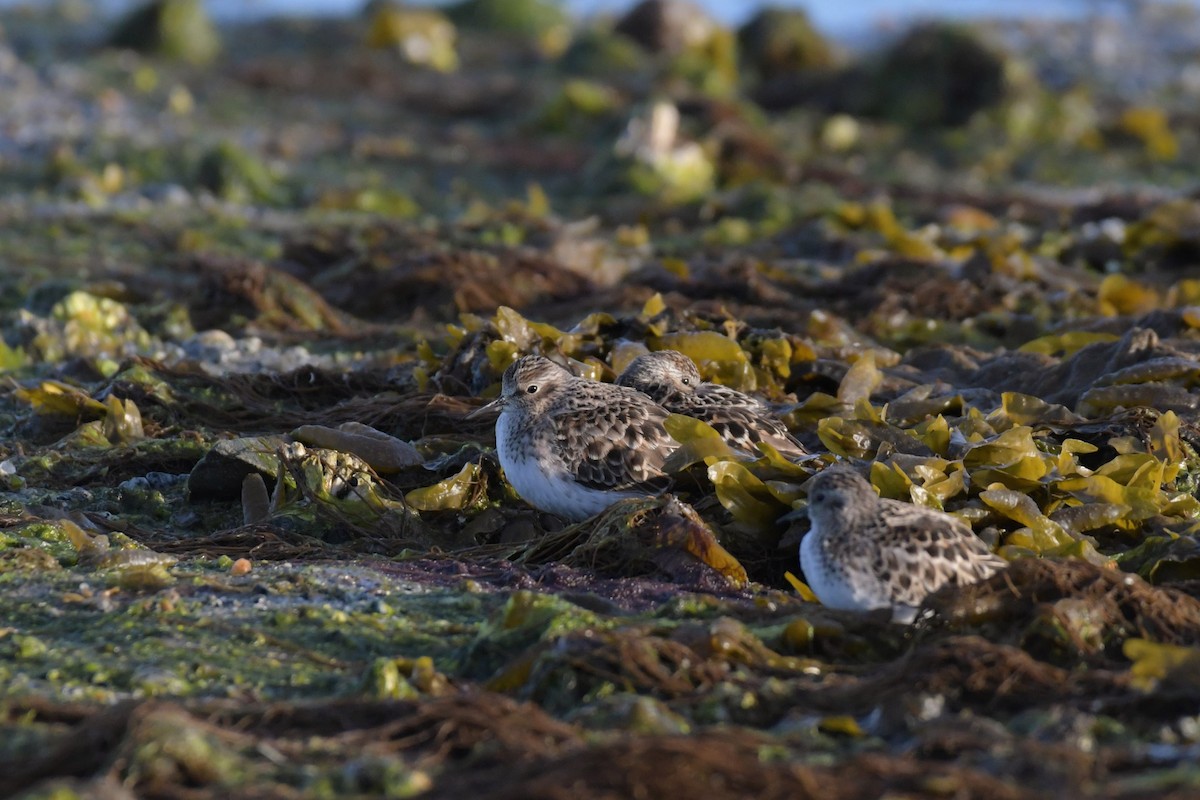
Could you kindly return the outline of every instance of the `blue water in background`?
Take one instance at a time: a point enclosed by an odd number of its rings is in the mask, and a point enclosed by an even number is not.
[[[817,26],[829,35],[850,37],[882,28],[891,28],[917,18],[942,17],[1072,18],[1081,16],[1097,7],[1119,12],[1125,4],[1118,0],[939,0],[773,0],[772,4],[805,8]],[[359,13],[365,0],[206,0],[211,14],[225,21],[275,15],[343,15]],[[761,4],[743,0],[697,0],[724,23],[738,24],[751,15]],[[633,4],[632,0],[566,0],[567,5],[579,16],[621,13]],[[134,4],[134,0],[98,0],[95,5],[116,13]],[[0,0],[0,6],[37,5],[55,0]],[[429,0],[423,4],[418,0],[412,4],[442,5],[445,1]]]
[[[982,15],[1016,17],[1036,16],[1061,18],[1080,15],[1090,7],[1098,5],[1096,0],[925,0],[790,0],[774,0],[774,5],[804,7],[817,25],[828,32],[845,32],[922,17],[969,17]],[[355,13],[363,6],[363,0],[208,0],[211,12],[222,17],[282,13],[325,13],[338,14]],[[699,0],[700,4],[726,23],[737,24],[749,17],[761,4],[743,0]],[[631,0],[567,0],[567,5],[581,16],[604,13],[620,13],[632,6]],[[428,5],[445,4],[435,0]]]

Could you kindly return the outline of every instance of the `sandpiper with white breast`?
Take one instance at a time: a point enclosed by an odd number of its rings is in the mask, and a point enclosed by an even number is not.
[[[501,409],[496,425],[497,453],[507,479],[519,495],[536,508],[573,521],[584,520],[623,498],[658,494],[669,482],[662,468],[666,457],[679,445],[662,426],[669,413],[640,392],[625,387],[581,379],[543,356],[530,355],[520,358],[504,371],[501,397],[474,413],[496,406]]]
[[[808,512],[812,527],[800,544],[800,562],[806,581],[821,603],[831,608],[853,610],[892,608],[894,622],[910,623],[926,596],[946,584],[967,585],[982,580],[1008,565],[1004,559],[992,553],[967,524],[947,513],[878,496],[870,484],[850,467],[843,465],[828,468],[808,481]]]
[[[749,454],[757,454],[759,441],[770,444],[786,458],[794,459],[807,455],[806,451],[764,402],[729,387],[703,381],[695,364],[688,356],[674,350],[663,350],[638,356],[623,370],[616,383],[642,391],[670,412],[697,418],[711,425],[731,447]]]

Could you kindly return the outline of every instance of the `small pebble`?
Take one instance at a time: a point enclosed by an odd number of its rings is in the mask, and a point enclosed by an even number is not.
[[[248,574],[252,568],[251,560],[244,558],[238,558],[232,565],[230,569],[230,574],[234,576],[242,576]]]

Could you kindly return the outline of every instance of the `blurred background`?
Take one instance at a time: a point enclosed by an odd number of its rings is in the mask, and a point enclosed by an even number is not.
[[[656,224],[684,208],[725,227],[714,238],[764,236],[829,207],[832,198],[869,197],[873,192],[960,193],[966,199],[1018,185],[1044,193],[1134,189],[1155,192],[1189,190],[1196,178],[1195,153],[1200,142],[1200,14],[1196,3],[1177,0],[957,0],[743,3],[724,0],[468,0],[431,4],[375,0],[46,0],[4,1],[0,12],[0,189],[11,194],[134,209],[208,201],[406,219],[471,217],[511,202],[540,204],[567,218],[595,215],[607,223]]]
[[[805,9],[818,26],[833,33],[852,34],[874,24],[893,24],[917,17],[1027,16],[1069,18],[1091,13],[1099,6],[1118,8],[1132,4],[1121,0],[1011,0],[1001,3],[985,0],[859,0],[853,2],[839,2],[835,0],[784,0],[776,6]],[[231,19],[293,14],[347,15],[356,13],[362,8],[363,0],[207,0],[210,11],[216,18]],[[739,24],[747,20],[763,3],[740,0],[703,0],[698,4],[724,23]],[[624,13],[634,4],[631,0],[568,0],[565,4],[573,14],[583,16]],[[106,13],[122,13],[137,4],[132,0],[94,0],[93,5]],[[444,0],[417,0],[412,6],[444,7],[452,4]],[[30,0],[4,0],[7,6],[31,5]]]

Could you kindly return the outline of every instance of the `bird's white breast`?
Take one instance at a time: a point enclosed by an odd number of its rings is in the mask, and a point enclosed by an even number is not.
[[[811,528],[802,540],[800,547],[800,561],[806,582],[823,605],[831,608],[845,610],[867,610],[890,606],[890,602],[877,587],[875,592],[855,569],[839,570],[831,566],[828,554],[824,551],[826,533],[814,521]]]
[[[526,442],[522,442],[514,436],[527,437],[530,431],[515,432],[516,415],[505,411],[498,418],[496,427],[497,453],[507,481],[525,501],[539,509],[573,521],[580,521],[596,514],[618,500],[639,494],[635,492],[602,491],[579,485],[562,459],[549,454],[539,454]]]

